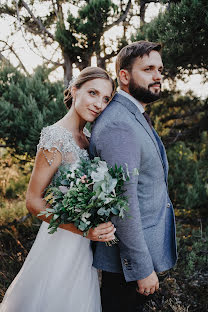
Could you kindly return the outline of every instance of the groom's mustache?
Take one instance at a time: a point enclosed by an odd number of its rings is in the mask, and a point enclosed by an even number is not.
[[[152,83],[148,85],[148,89],[149,88],[152,86],[159,86],[161,89],[161,83],[159,82],[155,83]]]

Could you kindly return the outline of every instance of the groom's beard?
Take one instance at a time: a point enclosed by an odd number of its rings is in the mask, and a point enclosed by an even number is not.
[[[154,85],[159,85],[161,88],[161,84],[160,82],[154,83],[148,85],[148,89],[145,88],[136,83],[132,77],[131,77],[129,85],[129,93],[137,100],[143,103],[148,104],[152,102],[156,101],[160,98],[161,92],[160,90],[158,93],[154,93],[150,91],[150,87]]]

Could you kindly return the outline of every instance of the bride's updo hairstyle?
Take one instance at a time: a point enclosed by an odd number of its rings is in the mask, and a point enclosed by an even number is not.
[[[113,91],[112,92],[112,97],[115,92],[116,87],[114,82],[113,80],[104,69],[97,67],[87,67],[82,70],[77,78],[71,82],[70,82],[69,86],[64,92],[64,103],[69,110],[71,106],[73,98],[72,99],[71,91],[72,87],[77,87],[75,88],[80,89],[82,85],[88,81],[96,79],[105,79],[110,81],[111,82]]]

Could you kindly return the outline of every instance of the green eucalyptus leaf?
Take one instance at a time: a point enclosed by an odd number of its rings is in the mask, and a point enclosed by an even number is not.
[[[101,207],[97,212],[97,214],[103,216],[104,215],[106,211],[105,208]]]
[[[114,215],[119,215],[120,211],[120,210],[115,207],[113,207],[112,206],[111,211]]]

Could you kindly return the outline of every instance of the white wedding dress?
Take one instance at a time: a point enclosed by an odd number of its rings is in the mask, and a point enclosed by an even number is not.
[[[97,270],[92,267],[92,263],[93,257],[89,240],[66,230],[60,229],[54,234],[48,234],[48,223],[43,222],[41,226],[36,239],[28,255],[22,268],[8,289],[0,306],[0,312],[97,312],[101,312],[100,294]],[[73,163],[81,157],[88,158],[86,150],[80,149],[74,140],[71,133],[66,129],[56,124],[43,129],[38,147],[40,149],[51,151],[51,157],[46,157],[50,166],[58,149],[62,156],[62,163]]]

